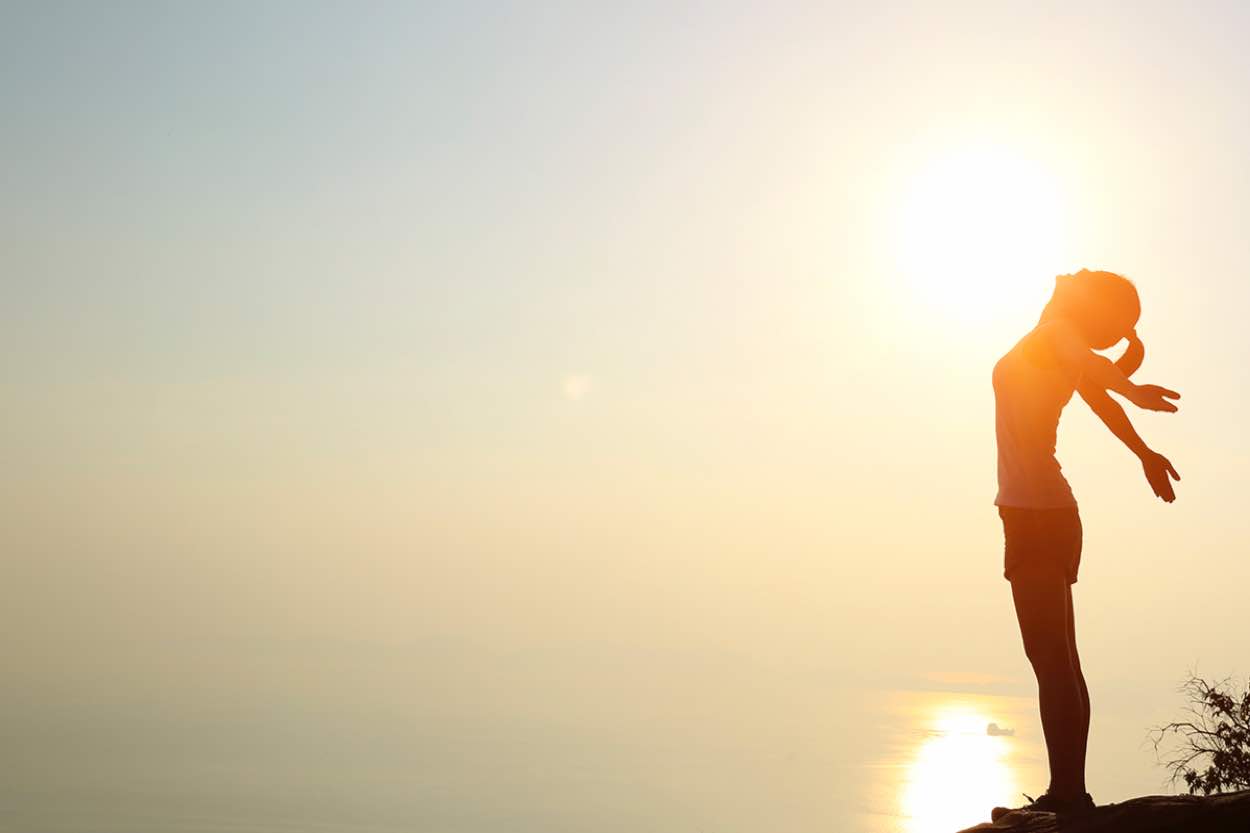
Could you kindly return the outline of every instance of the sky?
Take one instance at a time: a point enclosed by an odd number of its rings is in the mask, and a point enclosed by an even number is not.
[[[4,262],[0,374],[6,417],[0,429],[5,680],[0,713],[30,796],[52,789],[61,754],[102,762],[126,742],[150,768],[222,737],[297,753],[369,743],[368,727],[516,726],[541,737],[577,726],[621,735],[680,725],[693,707],[723,729],[843,690],[962,685],[1015,697],[1034,694],[1001,572],[1001,530],[994,508],[992,364],[1034,324],[1058,274],[1085,267],[1126,273],[1142,293],[1143,379],[1182,391],[1179,414],[1131,414],[1140,433],[1181,471],[1176,504],[1155,501],[1134,459],[1075,401],[1061,422],[1059,453],[1086,525],[1076,621],[1096,711],[1130,705],[1170,719],[1185,672],[1245,676],[1249,450],[1244,432],[1249,255],[1241,220],[1250,191],[1250,60],[1241,41],[1250,14],[1237,4],[534,4],[130,4],[6,4],[0,7],[0,205]]]

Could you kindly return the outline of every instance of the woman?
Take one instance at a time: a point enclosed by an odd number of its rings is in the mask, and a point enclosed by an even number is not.
[[[1021,809],[1077,814],[1095,807],[1085,785],[1085,761],[1090,715],[1089,698],[1075,642],[1071,584],[1076,583],[1083,535],[1077,505],[1054,454],[1059,415],[1075,390],[1117,438],[1140,458],[1145,476],[1155,495],[1169,503],[1175,499],[1171,478],[1180,479],[1169,460],[1145,446],[1110,391],[1147,410],[1175,412],[1179,393],[1154,385],[1136,385],[1127,378],[1140,366],[1145,350],[1135,331],[1141,305],[1134,285],[1124,277],[1108,272],[1083,270],[1077,274],[1057,276],[1054,293],[1037,324],[994,367],[999,488],[996,500],[1005,536],[1004,577],[1009,580],[1025,651],[1037,678],[1041,716],[1050,769],[1050,783],[1045,793]],[[1128,339],[1128,348],[1116,363],[1091,351],[1110,348],[1122,339]],[[994,808],[993,819],[1009,811]]]

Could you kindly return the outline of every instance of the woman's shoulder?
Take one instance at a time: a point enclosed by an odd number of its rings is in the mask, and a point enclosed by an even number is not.
[[[995,366],[1006,363],[1033,348],[1039,340],[1039,336],[1045,338],[1048,331],[1042,331],[1043,324],[1039,324],[1019,338],[999,359]]]
[[[1057,318],[1042,322],[1026,333],[999,359],[994,368],[995,378],[1011,367],[1022,364],[1030,368],[1055,368],[1058,364],[1058,346],[1073,339],[1079,339],[1073,324],[1065,319]]]
[[[1044,341],[1057,346],[1076,345],[1084,350],[1084,345],[1081,332],[1076,323],[1067,317],[1056,316],[1042,321],[1021,340]]]
[[[1070,385],[1075,385],[1083,373],[1089,359],[1094,356],[1083,332],[1076,322],[1067,318],[1057,317],[1039,324],[1032,333],[1032,346],[1030,350],[1033,363],[1047,369],[1057,371]]]

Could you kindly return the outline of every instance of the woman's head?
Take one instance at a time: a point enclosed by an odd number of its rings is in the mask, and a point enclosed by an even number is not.
[[[1108,271],[1090,271],[1084,269],[1077,273],[1057,276],[1055,291],[1043,314],[1043,319],[1057,314],[1072,320],[1084,334],[1090,347],[1094,349],[1110,348],[1133,332],[1140,315],[1140,301],[1134,284],[1123,276]]]

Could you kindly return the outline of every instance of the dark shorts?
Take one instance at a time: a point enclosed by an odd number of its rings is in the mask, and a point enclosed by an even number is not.
[[[1009,581],[1017,571],[1055,571],[1065,575],[1069,584],[1076,583],[1082,548],[1082,526],[1076,506],[1042,509],[1035,509],[999,506],[999,513],[1004,529],[1004,577]]]

